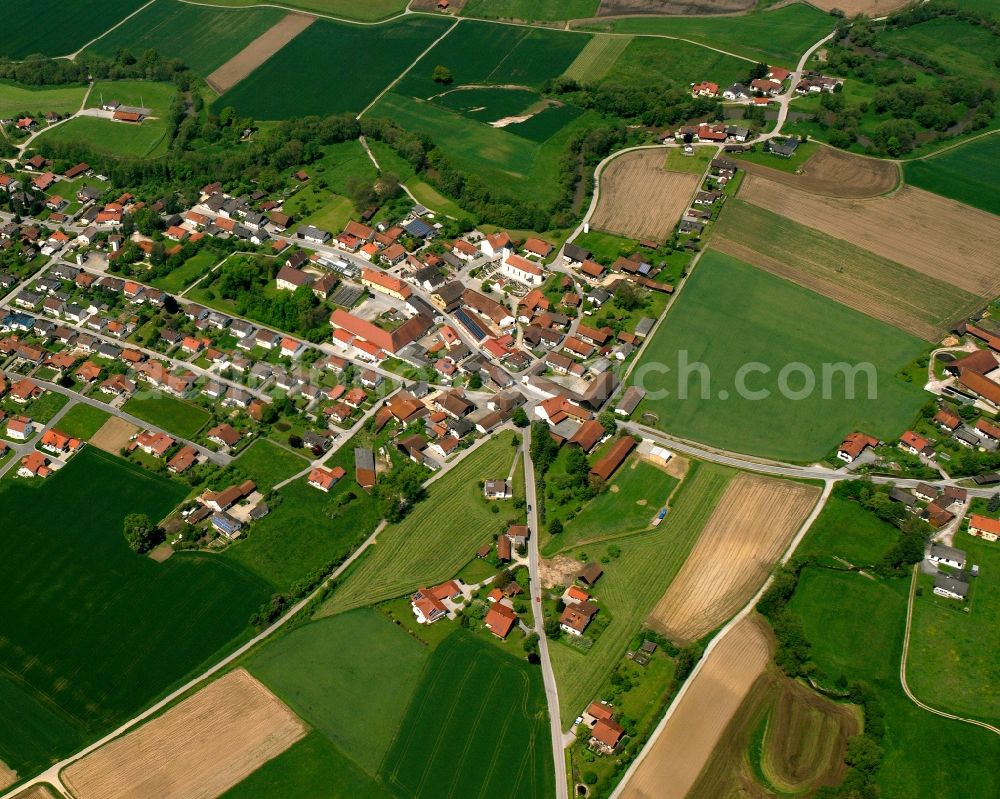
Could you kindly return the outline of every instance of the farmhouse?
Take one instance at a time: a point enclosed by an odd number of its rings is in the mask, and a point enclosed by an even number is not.
[[[972,514],[970,521],[968,531],[971,535],[983,538],[985,540],[993,542],[997,541],[1000,536],[1000,521],[978,514]]]
[[[589,741],[590,746],[603,754],[613,754],[617,749],[625,733],[624,728],[612,719],[599,719],[592,728],[592,735]]]
[[[635,440],[629,436],[620,437],[608,452],[591,467],[590,474],[602,480],[608,480],[621,465],[630,452],[635,448],[636,444]]]
[[[940,565],[946,565],[956,569],[964,569],[966,562],[966,552],[956,548],[940,544],[932,544],[928,558],[932,563]]]
[[[996,369],[998,365],[995,357],[990,349],[982,349],[955,359],[944,366],[945,372],[958,378],[964,371],[969,371],[979,375],[985,375]]]
[[[461,596],[462,591],[458,581],[451,580],[429,589],[421,587],[411,598],[412,609],[418,623],[425,624],[430,624],[448,615],[448,608],[445,601]]]
[[[514,610],[502,601],[497,601],[491,605],[484,619],[484,626],[494,635],[501,639],[505,639],[517,622],[518,618]]]
[[[577,580],[588,588],[592,588],[604,573],[602,569],[597,563],[588,563],[577,576]]]
[[[581,636],[589,625],[599,609],[597,605],[589,601],[579,602],[566,607],[560,617],[560,629],[565,633],[576,636]]]
[[[411,295],[411,289],[400,280],[378,270],[365,267],[362,271],[361,278],[361,283],[371,290],[385,294],[400,300],[407,300]]]
[[[969,585],[967,581],[963,579],[964,575],[959,575],[955,576],[942,573],[935,574],[933,593],[946,598],[964,601],[968,595]]]
[[[963,370],[957,381],[963,386],[979,396],[982,401],[995,411],[1000,410],[1000,385],[986,377],[970,370]]]
[[[863,452],[866,448],[879,446],[879,441],[873,437],[859,432],[854,432],[847,435],[838,449],[837,454],[837,458],[849,464],[854,462]]]
[[[341,467],[337,466],[332,469],[328,469],[321,467],[316,467],[312,469],[308,477],[307,484],[317,489],[326,493],[345,475],[345,470]]]

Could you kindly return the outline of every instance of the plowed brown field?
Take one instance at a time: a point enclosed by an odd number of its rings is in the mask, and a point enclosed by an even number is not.
[[[622,799],[685,799],[751,688],[766,668],[771,658],[770,640],[758,621],[746,618],[734,625],[710,652],[662,729],[646,751],[634,773],[622,790]]]
[[[748,10],[755,5],[754,0],[602,0],[597,13],[601,17],[620,15],[646,14],[669,15],[693,15],[726,14]]]
[[[662,149],[632,151],[611,161],[601,174],[599,201],[590,223],[593,228],[637,239],[650,238],[661,242],[667,238],[687,207],[700,181],[700,176],[689,173],[672,172],[665,169],[665,153]]]
[[[129,422],[118,417],[112,416],[104,424],[91,438],[90,443],[98,448],[117,456],[121,449],[128,444],[131,437],[138,432],[138,428]]]
[[[693,550],[648,619],[649,624],[676,642],[685,643],[701,638],[735,614],[759,589],[813,507],[820,492],[818,488],[770,478],[742,474],[730,483],[701,533]]]
[[[1000,217],[907,185],[891,196],[852,200],[823,197],[754,175],[747,175],[740,190],[740,198],[891,260],[985,298],[1000,296],[1000,269],[996,268],[997,243],[1000,239]]]
[[[824,11],[828,12],[834,9],[838,9],[844,12],[847,17],[851,17],[862,14],[874,17],[883,16],[907,4],[910,0],[810,0],[811,4]]]
[[[222,94],[245,78],[258,67],[312,24],[317,18],[306,14],[290,13],[248,45],[205,79],[217,93]]]
[[[739,165],[748,173],[809,192],[837,198],[865,198],[879,196],[895,189],[901,180],[897,163],[854,155],[831,147],[822,147],[803,164],[799,173],[790,173],[748,161],[738,161]]]
[[[265,687],[241,668],[217,680],[154,720],[69,766],[63,774],[63,781],[77,799],[214,799],[242,780],[262,765],[288,748],[307,732],[304,723]]]

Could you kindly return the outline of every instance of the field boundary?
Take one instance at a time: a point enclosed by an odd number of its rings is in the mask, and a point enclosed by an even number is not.
[[[290,13],[279,20],[205,78],[206,83],[220,96],[235,86],[283,48],[292,42],[318,19],[314,16],[301,13]]]
[[[1000,728],[986,722],[961,716],[937,709],[923,702],[913,693],[909,687],[906,674],[906,669],[911,632],[913,609],[919,570],[919,563],[913,565],[910,589],[908,599],[905,629],[899,673],[901,686],[907,697],[918,707],[932,714],[951,720],[962,722],[980,727],[1000,736]]]

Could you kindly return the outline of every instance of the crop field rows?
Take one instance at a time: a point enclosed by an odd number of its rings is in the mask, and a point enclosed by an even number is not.
[[[612,621],[585,654],[565,644],[550,645],[550,654],[560,694],[560,708],[565,726],[590,702],[615,662],[620,659],[631,638],[681,569],[697,539],[735,473],[731,470],[711,464],[695,464],[674,496],[673,509],[657,528],[616,541],[622,553],[608,566],[595,592],[602,607],[610,613]],[[584,545],[574,552],[587,552],[590,560],[599,560],[606,550],[606,545]]]
[[[968,143],[931,158],[909,161],[904,164],[904,174],[907,182],[918,187],[995,214],[1000,214],[1000,134],[995,134],[981,140]]]
[[[581,83],[596,82],[605,76],[620,57],[625,51],[631,41],[632,37],[626,35],[614,36],[603,34],[598,34],[593,36],[584,48],[565,71],[565,75]]]
[[[827,146],[821,146],[799,167],[793,173],[778,168],[783,160],[769,153],[766,158],[774,166],[769,166],[756,160],[747,160],[747,156],[760,156],[764,153],[750,153],[737,156],[739,166],[749,173],[758,174],[770,181],[782,183],[792,187],[828,197],[851,199],[874,197],[890,192],[900,184],[899,166],[892,162],[858,156]]]

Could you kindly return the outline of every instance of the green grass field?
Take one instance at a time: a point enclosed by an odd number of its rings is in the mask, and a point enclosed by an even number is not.
[[[459,630],[442,642],[431,655],[381,774],[386,783],[401,796],[451,796],[466,799],[546,799],[554,794],[550,738],[541,673],[536,667],[515,659],[468,632]]]
[[[993,135],[983,139],[968,143],[932,158],[909,161],[903,167],[906,182],[918,187],[962,202],[995,214],[1000,214],[1000,135]]]
[[[808,285],[815,280],[827,285],[833,292],[844,291],[852,301],[865,307],[876,320],[886,308],[895,311],[899,317],[885,320],[897,322],[899,327],[928,341],[939,341],[956,323],[982,307],[983,299],[948,282],[928,276],[855,245],[736,198],[731,198],[717,223],[716,232],[760,255],[765,266],[774,260],[786,267]]]
[[[111,57],[122,47],[138,57],[150,47],[167,59],[176,58],[204,77],[226,62],[251,42],[283,18],[286,12],[276,8],[255,8],[232,10],[205,7],[168,0],[159,0],[95,43],[87,51]]]
[[[933,595],[933,577],[921,575],[918,583],[923,595],[915,597],[907,671],[910,687],[917,697],[938,709],[995,723],[1000,719],[1000,683],[997,679],[997,654],[1000,649],[1000,634],[996,622],[1000,606],[1000,547],[967,535],[956,535],[955,545],[967,552],[969,563],[980,565],[980,576],[974,579],[969,603],[962,603]],[[964,612],[963,604],[968,606],[970,613]]]
[[[4,34],[0,42],[0,55],[19,60],[36,53],[54,57],[69,55],[141,7],[145,0],[109,0],[97,6],[90,0],[5,0],[0,7],[4,20]],[[40,35],[39,22],[44,23],[44,34]]]
[[[381,142],[369,141],[369,146],[381,167],[383,172],[394,174],[404,182],[421,204],[434,211],[457,218],[463,214],[462,209],[452,200],[441,194],[438,190],[415,175],[412,166],[387,145]]]
[[[858,429],[889,440],[904,430],[925,400],[924,391],[893,376],[922,352],[925,346],[918,339],[728,256],[708,250],[692,274],[681,295],[650,342],[630,379],[649,391],[639,411],[655,414],[661,427],[675,434],[725,449],[796,461],[811,461],[823,457],[847,433]],[[872,365],[876,398],[871,400],[869,381],[863,372],[855,379],[854,399],[847,399],[851,382],[842,373],[823,369],[823,365],[843,363]],[[801,369],[813,374],[816,388],[801,399],[794,399],[807,383]],[[787,364],[801,365],[780,379]],[[742,371],[747,364],[757,364],[751,372]]]
[[[281,5],[336,17],[364,21],[377,21],[400,13],[406,8],[407,0],[365,0],[361,3],[356,0],[285,0]],[[258,5],[257,0],[193,0],[197,2],[205,2],[209,4],[236,7],[244,7]]]
[[[99,154],[114,157],[153,158],[165,155],[168,146],[166,121],[157,119],[147,120],[138,126],[95,117],[76,117],[43,132],[32,144],[33,149],[44,148],[47,143],[84,144]]]
[[[589,42],[588,35],[555,30],[523,27],[471,20],[461,22],[413,67],[396,88],[399,93],[419,98],[428,98],[442,92],[442,85],[433,81],[433,69],[439,65],[447,67],[452,73],[452,87],[467,85],[513,85],[537,88],[546,80],[562,74],[574,61]]]
[[[4,481],[0,488],[0,536],[5,554],[0,564],[0,599],[5,609],[4,633],[0,640],[0,759],[25,775],[38,770],[131,715],[200,666],[218,656],[248,632],[248,618],[270,594],[267,586],[244,570],[213,556],[179,553],[161,565],[128,549],[122,534],[122,519],[130,512],[146,512],[154,521],[162,518],[184,497],[184,487],[88,446],[57,474],[44,482]]]
[[[110,413],[83,403],[78,403],[63,415],[56,426],[58,430],[70,436],[85,440],[89,440],[103,425],[111,417]]]
[[[275,485],[308,467],[310,463],[297,453],[266,439],[258,439],[245,449],[234,462],[233,466],[243,472],[257,484],[259,490],[266,492]]]
[[[879,33],[879,41],[891,46],[895,52],[927,56],[946,66],[949,74],[966,76],[978,80],[996,80],[996,67],[990,60],[996,56],[996,40],[989,29],[950,17],[937,17],[905,28],[887,29]]]
[[[426,647],[378,613],[369,609],[358,610],[303,625],[265,647],[250,659],[246,667],[314,728],[322,732],[369,774],[376,777],[386,753],[392,743],[411,697],[416,689],[427,654]],[[378,686],[378,690],[358,691],[360,685]]]
[[[857,566],[868,566],[877,564],[900,536],[895,527],[882,520],[855,502],[832,495],[809,530],[808,536],[796,550],[796,555],[809,555],[839,557]]]
[[[935,799],[947,793],[957,780],[967,786],[966,795],[978,799],[986,799],[1000,795],[1000,775],[989,765],[1000,759],[1000,738],[990,732],[930,714],[911,703],[902,691],[899,680],[899,667],[905,623],[907,579],[873,580],[861,575],[810,567],[804,571],[789,609],[801,619],[806,637],[812,644],[812,657],[827,685],[843,674],[849,681],[862,680],[874,689],[884,708],[887,734],[883,746],[887,752],[877,779],[883,796],[904,799]]]
[[[240,113],[266,120],[300,117],[311,114],[326,115],[348,111],[360,112],[451,24],[446,19],[419,16],[372,27],[359,26],[324,20],[317,21],[214,103],[216,110],[233,105]]]
[[[166,116],[177,90],[173,84],[160,82],[139,80],[125,80],[121,81],[96,81],[87,103],[87,108],[100,108],[104,101],[117,100],[121,104],[140,106],[150,108],[155,116]],[[132,127],[118,124],[119,127]]]
[[[414,591],[421,585],[431,585],[452,577],[473,557],[478,547],[506,527],[506,519],[521,515],[509,501],[500,503],[500,512],[495,514],[490,511],[491,503],[484,498],[478,481],[498,477],[506,478],[518,450],[511,446],[512,433],[503,433],[481,446],[429,487],[427,498],[417,505],[402,522],[388,527],[380,533],[373,551],[321,609],[318,615],[328,615],[394,598]]]
[[[594,591],[603,612],[611,616],[611,622],[586,654],[564,643],[554,642],[548,647],[559,690],[562,721],[565,728],[596,697],[596,692],[614,665],[623,655],[631,638],[641,627],[645,618],[662,596],[683,564],[726,487],[736,472],[713,464],[693,463],[692,468],[674,499],[672,511],[660,525],[652,530],[614,541],[621,549],[621,555],[602,567],[605,572]],[[607,553],[607,544],[593,544],[570,552],[576,558],[583,551],[591,561],[598,561]]]
[[[796,173],[820,148],[819,143],[812,141],[806,141],[799,144],[792,156],[788,158],[779,157],[770,152],[765,152],[763,148],[750,150],[740,153],[733,153],[731,157],[739,161],[747,161],[790,173]],[[803,101],[810,98],[802,98]]]
[[[746,79],[750,65],[744,60],[720,53],[690,42],[651,37],[634,37],[603,78],[604,82],[642,86],[658,83],[669,82],[686,88],[690,83],[702,80],[710,80],[721,86],[726,86],[733,82]]]
[[[605,76],[626,49],[631,41],[631,37],[599,34],[592,37],[590,41],[566,70],[564,74],[582,83],[589,83],[598,81]]]
[[[65,114],[76,112],[81,106],[86,90],[85,86],[28,87],[2,80],[0,84],[0,115],[10,117],[24,113],[35,115],[44,114],[50,111]]]
[[[220,799],[319,799],[393,799],[391,794],[366,775],[323,734],[314,730],[281,754],[267,762],[241,782],[222,795]]]
[[[471,119],[488,123],[508,117],[520,115],[540,100],[539,93],[524,89],[508,89],[496,87],[484,87],[464,90],[460,89],[448,91],[436,97],[434,102]]]
[[[467,0],[462,12],[463,16],[526,21],[553,21],[577,19],[594,16],[600,0]]]
[[[775,10],[749,14],[744,16],[637,17],[587,24],[586,29],[609,30],[619,33],[650,34],[681,38],[736,53],[752,60],[779,64],[790,68],[795,67],[799,58],[809,47],[832,31],[835,21],[831,16],[804,4],[795,3]]]
[[[213,266],[221,260],[221,256],[208,249],[202,249],[181,266],[162,277],[152,280],[152,284],[161,289],[168,292],[178,294],[203,275],[207,273]]]
[[[632,460],[619,470],[606,490],[583,506],[579,514],[564,523],[564,533],[550,537],[543,549],[543,554],[550,556],[559,550],[574,546],[588,540],[646,528],[678,484],[678,480],[646,461]],[[563,517],[559,509],[547,507],[547,518]]]
[[[132,397],[122,407],[123,411],[180,437],[191,439],[207,424],[211,417],[205,409],[184,400],[165,394],[150,397]]]

